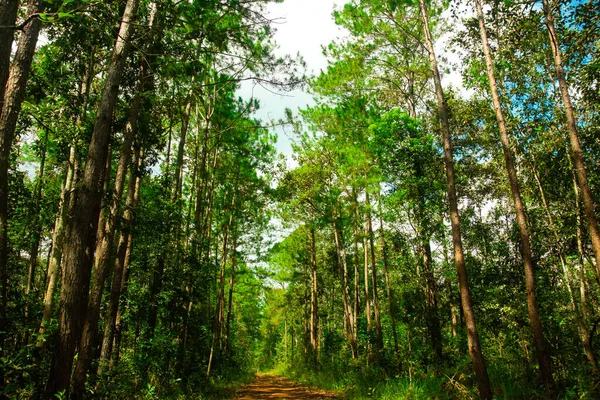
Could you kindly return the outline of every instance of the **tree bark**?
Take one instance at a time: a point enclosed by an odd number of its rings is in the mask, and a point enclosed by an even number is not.
[[[192,103],[190,99],[186,104],[183,116],[178,150],[177,161],[175,175],[175,188],[173,192],[172,200],[177,201],[181,196],[183,177],[183,170],[185,146],[186,142],[190,116],[191,115]]]
[[[562,54],[558,37],[555,29],[553,17],[553,11],[548,0],[543,0],[544,10],[552,50],[554,58],[555,69],[558,82],[563,101],[567,122],[574,166],[581,194],[590,237],[595,258],[595,266],[598,279],[600,282],[600,231],[596,217],[593,197],[588,183],[586,170],[581,147],[577,130],[577,122],[574,109],[572,105],[565,73],[563,66]]]
[[[310,342],[313,361],[317,361],[318,349],[318,291],[317,270],[316,247],[315,228],[311,226],[309,234],[310,253],[311,281],[311,291],[310,314]]]
[[[77,142],[75,137],[69,150],[69,156],[65,181],[61,194],[59,208],[56,218],[52,238],[52,243],[47,272],[47,280],[46,289],[44,297],[42,322],[40,324],[38,340],[36,344],[38,356],[41,356],[45,342],[44,336],[47,326],[51,319],[54,305],[54,294],[61,271],[61,266],[63,255],[63,249],[67,223],[72,196],[78,173],[80,161],[77,151]],[[88,106],[91,87],[94,75],[94,54],[92,54],[80,86],[80,94],[83,98],[81,106],[82,112],[78,114],[75,123],[77,133],[81,132]]]
[[[40,214],[41,204],[43,193],[43,179],[44,177],[48,137],[48,132],[46,129],[39,170],[38,175],[38,181],[36,187],[35,202],[33,214],[34,214],[33,235],[30,256],[25,294],[26,294],[28,306],[26,308],[26,319],[29,313],[30,293],[34,288],[35,284],[35,278],[38,261],[38,256],[41,237],[41,226],[39,214]]]
[[[3,107],[5,90],[10,71],[10,58],[12,51],[12,47],[14,36],[14,30],[9,28],[0,29],[0,111]],[[0,27],[6,27],[15,26],[16,22],[19,0],[0,0]]]
[[[125,282],[124,278],[126,265],[126,254],[131,252],[131,243],[130,239],[132,234],[134,214],[134,208],[139,197],[139,191],[140,183],[139,170],[141,166],[141,157],[142,149],[138,146],[135,151],[132,163],[132,168],[129,179],[125,208],[123,212],[123,227],[119,235],[116,257],[113,268],[108,314],[106,320],[99,365],[98,376],[102,375],[111,358],[112,351],[117,322],[117,316]]]
[[[230,340],[230,329],[232,318],[232,305],[234,289],[235,279],[235,272],[237,261],[237,233],[234,237],[233,241],[232,250],[231,248],[232,253],[231,272],[229,285],[228,304],[228,309],[226,321],[225,338],[224,350],[227,354],[229,352]]]
[[[531,247],[529,231],[527,225],[525,208],[522,199],[515,167],[514,156],[511,149],[496,81],[492,57],[490,49],[480,0],[475,0],[476,10],[478,17],[483,50],[485,57],[490,87],[500,138],[502,143],[505,161],[519,229],[522,256],[524,269],[528,303],[529,318],[536,349],[537,356],[542,381],[545,387],[548,397],[552,399],[554,392],[554,384],[551,361],[547,349],[541,322],[538,311],[535,289],[534,264]]]
[[[8,72],[8,65],[10,58],[13,36],[13,31],[0,30],[0,84],[2,84],[0,92],[0,225],[0,357],[4,357],[5,339],[7,328],[7,312],[8,300],[7,295],[8,277],[8,173],[11,149],[31,67],[42,21],[34,17],[23,29],[13,63]],[[0,4],[0,23],[15,24],[18,1],[3,0]],[[41,11],[41,0],[29,0],[27,4],[27,14],[30,15]],[[4,365],[0,369],[0,389],[4,389]]]
[[[481,350],[469,286],[462,242],[461,231],[455,180],[454,161],[452,151],[452,141],[450,133],[448,111],[447,105],[441,82],[440,75],[429,25],[425,0],[420,0],[420,6],[427,48],[429,53],[430,67],[433,75],[440,119],[440,125],[443,137],[445,169],[446,173],[448,198],[455,260],[458,278],[461,301],[467,333],[469,351],[473,367],[477,377],[479,393],[482,399],[492,399],[492,393],[484,357]]]
[[[112,122],[112,116],[117,98],[119,86],[123,73],[139,4],[139,0],[128,0],[113,51],[106,82],[97,114],[82,180],[76,189],[72,220],[68,231],[67,238],[70,245],[66,254],[60,302],[59,329],[59,340],[51,369],[46,392],[47,399],[53,398],[56,393],[69,390],[72,364],[76,345],[80,338],[88,302],[93,253],[102,193],[103,179]]]
[[[342,294],[342,299],[344,311],[344,325],[346,328],[346,334],[351,344],[353,358],[356,358],[356,349],[354,339],[354,331],[353,312],[349,297],[348,286],[348,282],[346,256],[343,240],[337,226],[336,219],[335,204],[332,219],[332,227],[336,249],[338,268],[340,275],[340,283]]]
[[[370,249],[371,262],[372,284],[373,294],[372,294],[374,310],[376,331],[376,343],[378,351],[383,351],[383,338],[380,314],[379,300],[377,286],[377,267],[375,254],[374,239],[372,224],[371,210],[370,197],[367,188],[366,193],[366,209],[367,227]]]
[[[131,261],[133,249],[133,231],[135,220],[135,209],[139,203],[142,180],[140,175],[143,152],[142,148],[137,148],[138,170],[133,199],[133,205],[127,208],[124,218],[125,227],[121,234],[117,253],[118,261],[122,266],[122,271],[120,297],[123,297],[126,293],[128,285],[129,267]],[[109,368],[111,370],[117,366],[120,356],[120,345],[123,329],[123,324],[122,317],[125,310],[123,306],[117,306],[117,314],[114,331],[114,337],[113,352],[110,359]]]
[[[224,228],[223,237],[222,251],[221,268],[219,280],[219,293],[217,299],[216,315],[210,354],[208,363],[206,376],[210,375],[216,342],[219,341],[219,347],[222,348],[222,332],[224,313],[224,299],[225,277],[225,272],[228,254],[228,245],[230,229],[232,224],[235,211],[236,202],[235,201],[237,193],[234,193],[229,207],[229,218]],[[235,191],[237,191],[237,184]]]
[[[131,177],[135,172],[138,166],[131,163],[132,146],[135,138],[138,134],[138,122],[140,114],[143,94],[149,87],[147,63],[142,61],[138,73],[138,80],[134,97],[132,101],[125,130],[112,195],[110,207],[101,223],[102,224],[96,245],[94,264],[94,277],[86,320],[84,324],[75,371],[73,377],[73,398],[80,398],[84,396],[86,377],[92,361],[92,353],[97,333],[102,297],[106,280],[109,276],[110,268],[110,259],[113,247],[117,218],[120,213],[122,198],[127,172],[131,164]]]
[[[43,302],[43,312],[42,319],[39,330],[39,335],[36,344],[38,353],[42,351],[45,343],[45,333],[52,316],[55,288],[60,275],[60,267],[62,259],[65,228],[68,216],[69,203],[71,195],[73,189],[74,165],[76,161],[76,151],[73,144],[70,149],[69,159],[65,181],[62,188],[58,214],[55,221],[55,225],[52,237],[52,247],[48,265],[46,289]]]
[[[359,253],[358,242],[359,238],[358,229],[358,202],[356,190],[353,188],[354,199],[353,212],[353,233],[354,255],[354,313],[353,317],[354,327],[354,335],[353,340],[356,347],[358,343],[358,311],[360,304],[360,289],[359,266]]]
[[[389,271],[389,266],[387,250],[387,246],[385,238],[385,233],[383,221],[383,208],[381,198],[381,192],[378,193],[379,212],[380,234],[380,238],[382,249],[382,254],[384,270],[385,282],[391,326],[394,343],[394,351],[397,358],[399,355],[399,349],[398,342],[395,319],[392,294],[390,286]]]

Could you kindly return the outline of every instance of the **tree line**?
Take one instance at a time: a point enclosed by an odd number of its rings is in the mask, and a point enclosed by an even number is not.
[[[282,288],[274,290],[267,302],[266,330],[275,332],[264,344],[275,355],[270,364],[306,379],[333,385],[374,388],[384,398],[420,396],[431,398],[546,398],[595,397],[598,382],[597,303],[600,252],[595,196],[598,172],[598,3],[557,1],[505,2],[476,0],[465,2],[351,0],[332,14],[337,24],[349,34],[323,48],[329,67],[309,81],[317,103],[303,110],[295,126],[298,136],[295,158],[298,166],[285,174],[277,189],[279,215],[294,231],[271,250],[270,267]],[[446,84],[443,78],[449,71],[461,75],[463,87]]]
[[[0,83],[1,91],[0,144],[0,397],[5,398],[43,398],[138,397],[159,398],[210,391],[212,375],[235,377],[250,368],[247,351],[255,345],[259,332],[255,324],[261,309],[254,303],[262,284],[248,265],[261,254],[262,233],[269,222],[269,195],[277,164],[273,128],[252,116],[260,104],[254,99],[242,99],[237,93],[241,82],[251,81],[286,91],[300,82],[301,61],[274,55],[273,23],[265,14],[266,1],[76,0],[8,0],[0,2]]]

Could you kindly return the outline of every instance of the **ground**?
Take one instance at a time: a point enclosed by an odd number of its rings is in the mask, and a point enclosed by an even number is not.
[[[235,400],[289,399],[308,400],[336,399],[340,398],[336,394],[320,390],[310,389],[296,383],[274,375],[257,374],[255,380],[250,384],[243,386],[237,393]]]

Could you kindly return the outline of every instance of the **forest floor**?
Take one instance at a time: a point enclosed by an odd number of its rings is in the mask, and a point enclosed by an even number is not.
[[[299,384],[278,376],[263,374],[257,374],[255,380],[251,383],[244,386],[238,390],[235,400],[242,400],[284,399],[313,400],[336,399],[341,398],[334,393],[321,390],[310,389]]]

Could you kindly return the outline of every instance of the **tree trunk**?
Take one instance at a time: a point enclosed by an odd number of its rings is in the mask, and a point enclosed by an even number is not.
[[[399,349],[398,342],[395,319],[392,294],[390,286],[389,271],[389,265],[383,220],[383,209],[380,191],[378,194],[379,212],[380,234],[380,238],[382,249],[382,254],[384,270],[385,282],[391,326],[394,343],[394,350],[397,358],[399,355]]]
[[[121,234],[117,253],[118,261],[122,266],[122,271],[120,297],[123,297],[126,293],[128,285],[129,269],[133,248],[133,229],[135,221],[135,209],[139,202],[142,180],[140,175],[143,151],[141,148],[138,148],[138,174],[135,184],[135,188],[132,206],[127,208],[128,212],[124,214],[124,219],[125,227]],[[118,306],[117,310],[117,314],[114,331],[114,336],[113,353],[110,359],[109,368],[111,371],[116,367],[120,357],[120,345],[123,329],[122,316],[124,312],[124,307]]]
[[[566,286],[568,291],[572,309],[582,345],[585,354],[594,373],[598,374],[598,364],[590,342],[585,322],[583,311],[576,302],[571,283],[571,276],[567,262],[563,254],[563,250],[559,232],[549,207],[541,180],[534,159],[531,168],[540,193],[541,200],[548,219],[549,225],[553,233],[555,241],[555,249],[560,261]],[[576,182],[574,187],[577,187]]]
[[[41,356],[45,342],[44,336],[47,326],[51,319],[53,310],[54,300],[54,294],[58,280],[60,276],[64,242],[68,218],[72,200],[71,194],[77,181],[77,177],[80,161],[77,152],[77,148],[76,139],[73,139],[69,152],[69,156],[65,181],[61,194],[59,208],[55,222],[52,238],[52,243],[47,272],[47,278],[46,291],[44,297],[44,306],[42,320],[40,324],[38,340],[36,344],[38,356]],[[79,93],[83,98],[81,106],[83,111],[78,114],[75,123],[78,132],[81,132],[82,127],[88,107],[90,91],[94,75],[94,54],[92,54],[89,61],[87,68],[82,80]]]
[[[372,225],[371,210],[370,197],[367,188],[366,193],[366,212],[368,236],[370,245],[371,265],[372,279],[374,315],[375,315],[376,335],[376,343],[378,351],[383,351],[383,339],[378,295],[377,284],[377,268],[374,243],[374,237]]]
[[[343,241],[341,238],[341,234],[338,230],[336,221],[337,217],[334,208],[332,219],[332,229],[334,237],[334,241],[336,249],[338,268],[340,275],[340,282],[344,312],[344,325],[346,329],[346,334],[350,342],[352,350],[353,358],[356,358],[356,351],[354,339],[355,334],[354,333],[353,311],[350,302],[348,288],[348,279],[346,259],[346,255]]]
[[[434,368],[439,371],[443,362],[441,329],[438,312],[437,301],[437,284],[435,280],[432,264],[432,256],[429,238],[422,238],[422,243],[420,247],[422,259],[423,272],[425,283],[426,310],[426,321],[432,347],[434,351]]]
[[[48,138],[48,132],[46,128],[44,143],[42,150],[42,153],[38,175],[38,181],[36,188],[34,211],[33,236],[28,269],[28,273],[25,293],[27,298],[26,317],[27,319],[29,313],[30,293],[34,288],[35,284],[35,277],[38,261],[38,256],[41,237],[41,226],[39,214],[40,214],[41,204],[43,193],[43,182],[46,158],[46,153]]]
[[[353,329],[354,335],[353,340],[357,348],[358,346],[358,313],[360,298],[360,290],[359,267],[359,256],[358,239],[359,241],[358,232],[358,203],[356,191],[353,187],[354,200],[353,213],[353,233],[354,255],[354,312],[353,319],[354,325]]]
[[[548,0],[543,0],[544,10],[550,41],[554,59],[555,68],[560,90],[563,99],[564,109],[566,114],[574,166],[581,194],[590,237],[595,258],[595,265],[597,276],[600,282],[600,231],[596,217],[593,197],[589,186],[581,147],[577,130],[577,123],[569,92],[569,88],[563,67],[563,63],[559,40],[554,26],[553,15],[553,11]]]
[[[520,192],[513,154],[511,150],[506,126],[495,76],[492,57],[490,49],[480,0],[475,0],[476,9],[478,17],[483,49],[485,57],[491,93],[498,127],[503,148],[504,156],[516,214],[517,223],[519,228],[521,247],[525,276],[530,324],[534,338],[541,377],[549,398],[553,398],[554,390],[554,384],[551,361],[547,349],[541,322],[538,311],[535,290],[534,264],[526,218],[526,213]]]
[[[106,84],[100,101],[82,180],[74,192],[75,199],[73,209],[72,222],[69,227],[67,238],[70,245],[66,254],[60,302],[59,331],[59,340],[51,369],[46,392],[47,399],[53,398],[56,393],[69,390],[72,364],[76,345],[80,338],[88,302],[90,281],[100,204],[102,194],[103,178],[112,122],[112,117],[124,68],[139,3],[139,0],[128,0],[126,6],[108,70]]]
[[[229,234],[235,211],[236,202],[235,201],[237,193],[234,193],[229,210],[229,218],[224,228],[223,237],[221,268],[219,280],[219,293],[217,299],[217,312],[215,321],[215,325],[206,375],[210,375],[216,342],[219,341],[219,347],[222,348],[222,332],[224,312],[224,298],[225,278],[225,274],[228,252],[228,246]],[[235,191],[237,191],[237,185]]]
[[[311,259],[310,263],[311,269],[311,291],[310,314],[310,342],[313,361],[317,361],[318,347],[318,292],[317,269],[316,247],[315,228],[311,226],[310,231],[309,244],[310,242],[310,255]]]
[[[96,245],[94,264],[94,277],[86,320],[84,324],[75,371],[73,377],[73,397],[78,398],[84,396],[86,377],[91,364],[93,348],[95,343],[98,327],[102,297],[106,280],[109,276],[110,268],[110,261],[114,240],[117,219],[121,209],[122,196],[128,168],[131,164],[131,177],[135,172],[138,166],[131,163],[132,146],[138,132],[138,122],[140,114],[143,94],[148,88],[147,65],[143,60],[138,71],[138,80],[136,90],[129,113],[122,144],[115,180],[110,207],[107,211],[103,221]]]
[[[237,260],[237,233],[233,239],[232,252],[231,273],[229,285],[228,304],[228,309],[226,321],[225,339],[225,343],[224,348],[225,353],[229,353],[230,339],[230,329],[232,318],[232,305],[234,288],[235,278],[235,271]]]
[[[443,137],[444,151],[444,159],[447,182],[447,188],[455,261],[457,271],[461,301],[467,333],[470,357],[477,377],[480,398],[485,399],[492,399],[492,393],[484,358],[481,350],[476,323],[468,281],[461,235],[460,218],[459,214],[455,183],[454,161],[452,151],[452,142],[449,125],[448,110],[443,90],[429,25],[425,0],[420,0],[420,5],[427,48],[429,53],[430,65],[433,75],[439,111],[440,125]]]
[[[10,71],[10,61],[14,36],[14,30],[9,28],[0,29],[0,111],[3,107],[5,90]],[[7,27],[14,26],[16,22],[19,0],[0,0],[0,27]]]
[[[181,196],[182,187],[183,179],[183,170],[185,146],[187,138],[187,134],[189,125],[189,120],[191,113],[192,106],[191,99],[187,101],[182,119],[182,124],[181,128],[177,159],[176,169],[175,174],[175,188],[173,192],[172,200],[178,201]]]
[[[7,70],[11,52],[13,34],[12,30],[0,30],[0,84],[2,84],[0,91],[0,197],[0,343],[0,357],[4,357],[5,342],[4,342],[7,329],[7,312],[8,300],[7,296],[8,276],[8,174],[10,155],[19,116],[41,26],[41,21],[37,18],[33,18],[23,29],[15,57],[9,71]],[[16,16],[17,1],[3,0],[0,4],[0,23],[14,24]],[[27,4],[27,14],[30,15],[41,11],[41,0],[29,0]],[[0,389],[4,388],[4,368],[3,365],[0,369]]]
[[[365,298],[365,313],[367,320],[367,328],[370,333],[372,329],[372,323],[371,302],[369,286],[369,275],[370,277],[369,268],[369,252],[367,238],[366,229],[364,229],[363,242],[364,274]],[[366,220],[365,223],[366,226]]]
[[[39,330],[39,335],[36,344],[38,353],[42,352],[45,342],[45,334],[47,326],[51,319],[52,315],[54,299],[54,294],[59,277],[63,251],[64,233],[68,216],[69,203],[71,195],[73,189],[74,165],[76,161],[76,151],[73,144],[70,149],[69,160],[65,181],[61,193],[59,208],[52,237],[52,247],[48,265],[46,289],[43,302],[43,312],[42,319]]]
[[[132,169],[130,173],[125,209],[123,212],[123,220],[124,224],[119,236],[116,255],[113,270],[108,313],[106,320],[99,366],[98,375],[102,375],[111,357],[119,307],[125,281],[123,279],[125,267],[126,254],[131,245],[130,238],[132,234],[134,213],[133,212],[139,193],[140,182],[139,171],[141,164],[141,147],[137,147],[132,162]]]

